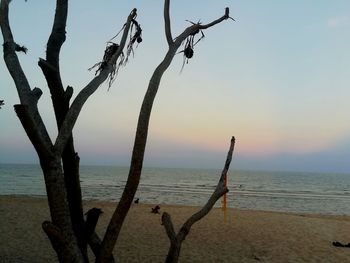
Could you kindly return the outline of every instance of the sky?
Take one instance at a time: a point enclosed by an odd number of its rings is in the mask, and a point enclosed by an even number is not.
[[[230,7],[230,14],[236,21],[229,20],[204,31],[205,38],[196,45],[193,57],[180,73],[183,60],[182,55],[178,54],[163,77],[152,113],[145,159],[145,166],[211,168],[223,167],[231,136],[236,136],[236,145],[231,168],[257,170],[281,170],[350,173],[350,51],[350,1],[332,0],[303,1],[243,0],[192,1],[178,0],[171,3],[171,21],[173,36],[177,36],[190,24],[186,20],[207,23],[223,15],[225,6]],[[61,51],[61,72],[64,85],[74,86],[74,97],[94,76],[94,72],[87,70],[102,58],[107,41],[117,33],[125,22],[127,16],[135,6],[138,10],[137,19],[143,30],[143,41],[135,50],[134,56],[125,67],[121,68],[114,84],[109,90],[105,82],[86,103],[74,129],[75,143],[83,164],[116,165],[129,165],[139,110],[151,75],[166,53],[167,45],[164,33],[163,10],[163,1],[106,1],[87,1],[77,0],[70,3],[67,25],[67,39]],[[48,89],[37,62],[40,57],[45,57],[45,48],[52,25],[56,1],[26,1],[16,0],[10,4],[10,19],[15,41],[29,49],[27,55],[18,54],[23,68],[32,87],[40,87],[44,93],[39,102],[39,108],[52,138],[56,138],[57,133]],[[38,158],[13,110],[13,105],[19,102],[14,84],[6,68],[4,61],[0,58],[0,99],[4,99],[6,104],[0,111],[1,130],[0,137],[0,163],[38,163]]]

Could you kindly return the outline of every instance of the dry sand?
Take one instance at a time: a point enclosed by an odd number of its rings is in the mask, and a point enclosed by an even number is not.
[[[350,262],[350,248],[340,248],[332,246],[332,241],[336,240],[345,243],[350,242],[350,216],[331,216],[282,213],[229,209],[227,221],[225,223],[222,210],[217,208],[211,211],[209,215],[194,225],[183,245],[180,257],[180,262],[321,262]],[[47,203],[46,199],[26,197],[0,196],[0,262],[57,262],[55,253],[51,248],[48,240],[41,228],[41,222],[49,218]],[[114,254],[119,256],[120,262],[163,262],[166,255],[169,243],[163,227],[160,223],[160,215],[150,213],[152,205],[146,204],[137,204],[132,207],[125,223]],[[174,206],[161,205],[161,212],[168,211],[171,215],[176,227],[199,208],[194,207]],[[98,224],[97,232],[102,236],[115,204],[106,202],[85,202],[85,210],[94,207],[101,207],[104,212]]]

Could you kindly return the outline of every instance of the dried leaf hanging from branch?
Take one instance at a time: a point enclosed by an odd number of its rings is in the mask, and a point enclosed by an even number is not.
[[[95,74],[96,75],[98,74],[108,66],[108,64],[113,56],[118,50],[119,46],[118,44],[109,41],[107,43],[103,58],[103,60],[93,65],[89,70],[91,70],[97,67]],[[109,81],[109,88],[110,88],[115,79],[116,76],[118,72],[120,66],[123,65],[125,57],[123,52],[122,52],[117,60],[113,63],[111,64],[112,68],[110,72],[108,77]]]
[[[188,60],[192,58],[194,54],[194,46],[205,37],[205,36],[202,30],[199,29],[193,33],[186,38],[185,43],[185,48],[181,51],[178,53],[183,53],[183,62],[181,70],[181,73],[184,67],[185,63],[188,63]],[[201,22],[195,23],[191,21],[187,20],[185,21],[187,21],[194,25],[199,25],[200,23]],[[195,36],[199,33],[201,33],[201,35],[195,42]]]
[[[120,31],[112,38],[108,41],[106,47],[102,61],[97,63],[92,66],[89,70],[91,70],[97,67],[95,74],[96,75],[98,74],[108,66],[108,64],[111,64],[112,68],[110,72],[108,77],[109,83],[109,88],[110,88],[116,77],[118,73],[120,66],[124,65],[125,66],[131,53],[134,55],[134,44],[136,43],[138,44],[142,42],[142,30],[140,24],[136,20],[135,18],[131,20],[132,26],[131,24],[129,41],[126,48],[126,56],[122,50],[119,57],[116,61],[111,61],[114,54],[116,54],[119,48],[119,44],[112,42],[112,40],[118,36],[122,32],[126,25],[125,23]]]
[[[205,37],[205,36],[202,29],[207,27],[208,26],[203,27],[202,25],[201,27],[201,22],[199,20],[197,23],[191,22],[193,21],[185,20],[190,23],[194,26],[197,26],[197,30],[196,30],[186,38],[182,44],[185,43],[185,46],[183,50],[178,53],[183,53],[183,63],[181,69],[181,73],[183,69],[186,62],[187,65],[189,59],[193,58],[194,52],[194,46]],[[236,20],[229,16],[229,10],[227,7],[225,10],[225,19],[230,19],[234,21]],[[195,36],[200,33],[200,37],[195,41]]]

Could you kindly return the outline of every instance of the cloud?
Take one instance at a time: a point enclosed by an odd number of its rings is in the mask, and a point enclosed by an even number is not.
[[[328,19],[327,24],[328,27],[331,28],[336,28],[340,27],[349,26],[350,24],[350,17],[348,16],[336,16],[338,17],[333,17]]]

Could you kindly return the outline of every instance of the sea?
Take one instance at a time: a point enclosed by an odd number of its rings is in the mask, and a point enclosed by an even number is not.
[[[289,212],[315,214],[350,215],[350,174],[336,173],[319,173],[299,172],[230,170],[228,176],[228,183],[227,206],[233,208],[256,210]],[[167,204],[200,206],[204,205],[214,190],[222,170],[208,169],[154,168],[143,168],[143,170],[139,187],[135,197],[140,199],[140,203],[153,204]],[[128,175],[128,167],[96,166],[81,166],[81,185],[84,200],[118,201],[120,197]],[[0,164],[0,195],[20,195],[37,197],[46,195],[43,176],[39,165],[29,164]],[[220,199],[216,204],[217,208],[223,204]]]

